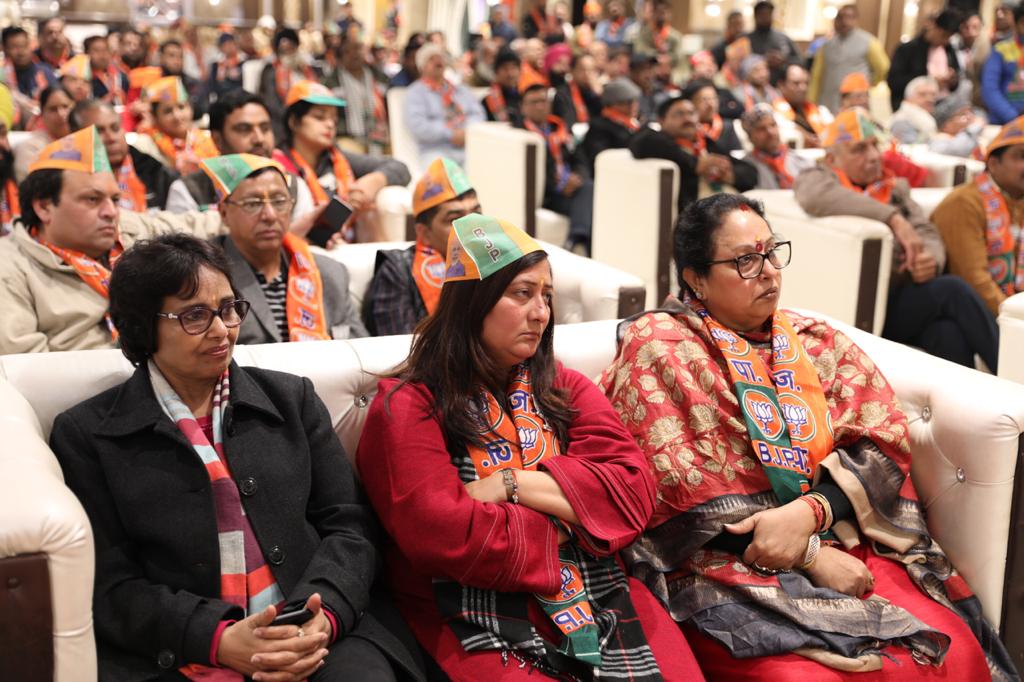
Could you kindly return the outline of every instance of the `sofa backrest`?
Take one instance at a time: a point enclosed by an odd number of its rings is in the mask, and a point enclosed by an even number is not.
[[[466,173],[471,180],[478,198],[487,214],[501,217],[519,227],[532,236],[537,236],[536,211],[543,201],[545,182],[545,151],[543,139],[540,135],[498,122],[480,122],[466,127]]]
[[[419,178],[424,170],[421,166],[419,158],[419,148],[405,121],[405,107],[406,87],[394,87],[389,89],[386,96],[388,112],[389,136],[393,158],[403,162],[414,180]]]

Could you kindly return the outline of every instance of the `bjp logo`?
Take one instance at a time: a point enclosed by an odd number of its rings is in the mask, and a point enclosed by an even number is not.
[[[723,351],[741,355],[747,353],[747,346],[745,341],[744,341],[728,330],[712,326],[711,335],[714,340],[720,344],[727,344],[728,347],[723,347]]]
[[[792,439],[800,441],[810,441],[816,436],[816,424],[811,410],[803,400],[791,393],[783,393],[778,396],[783,417],[789,427],[789,432]]]
[[[785,364],[793,362],[797,359],[797,352],[791,343],[789,336],[779,325],[773,326],[772,343],[772,355],[774,364]]]
[[[1006,259],[1000,257],[989,262],[988,269],[993,280],[1001,283],[1008,273],[1008,264]]]
[[[543,425],[533,417],[523,416],[516,418],[516,427],[522,453],[523,467],[529,469],[535,466],[547,455],[545,442],[542,437]]]
[[[295,289],[302,298],[307,301],[311,301],[316,291],[315,285],[308,277],[297,277],[293,280]]]
[[[776,406],[765,394],[755,390],[748,390],[743,397],[743,403],[746,411],[757,423],[765,439],[770,441],[779,438],[785,426]]]

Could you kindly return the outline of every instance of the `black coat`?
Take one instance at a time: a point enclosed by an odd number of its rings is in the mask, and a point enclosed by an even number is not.
[[[211,485],[204,466],[183,434],[162,411],[154,395],[146,368],[139,368],[128,381],[78,405],[56,417],[50,443],[61,464],[67,484],[82,502],[93,528],[96,556],[94,611],[100,677],[103,681],[182,679],[175,669],[190,662],[208,664],[212,637],[221,620],[242,618],[242,609],[220,600],[219,544]],[[225,422],[224,449],[230,471],[239,486],[245,511],[273,574],[287,600],[304,598],[317,591],[337,617],[342,635],[371,640],[411,677],[418,677],[412,640],[394,610],[376,600],[371,604],[371,588],[378,568],[377,525],[333,429],[330,415],[307,378],[231,364],[231,398]],[[382,626],[377,614],[398,625],[397,633]]]
[[[698,198],[699,177],[696,173],[697,159],[686,152],[668,134],[646,127],[635,133],[628,146],[636,159],[653,158],[662,158],[676,163],[680,171],[680,183],[678,195],[678,208],[681,212],[685,206]],[[738,192],[744,192],[754,188],[757,182],[757,169],[751,164],[733,157],[713,140],[708,139],[707,144],[707,152],[729,157],[734,175],[734,186]]]
[[[891,104],[893,112],[898,109],[903,99],[906,87],[913,78],[927,75],[927,63],[930,46],[924,38],[922,33],[911,40],[898,46],[893,54],[887,80],[891,93]],[[947,43],[945,49],[949,66],[957,73],[958,79],[961,74],[960,66],[954,48]],[[958,82],[954,81],[950,86],[950,90],[955,90]]]
[[[163,210],[166,205],[170,185],[179,178],[178,172],[169,168],[152,157],[129,145],[129,153],[131,157],[135,172],[146,189],[146,200],[147,208]]]
[[[625,148],[629,146],[629,141],[632,134],[629,129],[603,116],[598,115],[592,119],[581,146],[582,155],[587,164],[590,176],[595,177],[594,168],[596,157],[600,152],[610,149]]]

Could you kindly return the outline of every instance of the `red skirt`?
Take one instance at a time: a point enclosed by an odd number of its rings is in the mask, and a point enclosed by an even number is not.
[[[866,563],[875,580],[874,591],[912,614],[922,622],[950,637],[951,643],[943,666],[917,665],[906,648],[891,645],[882,651],[896,660],[884,658],[881,670],[864,673],[849,673],[833,669],[796,654],[776,655],[750,659],[735,659],[725,646],[687,626],[683,630],[707,680],[752,681],[757,680],[813,682],[851,681],[868,682],[924,679],[979,682],[991,679],[983,652],[975,637],[958,615],[931,599],[912,582],[903,566],[892,560],[876,555],[865,542],[849,552]]]

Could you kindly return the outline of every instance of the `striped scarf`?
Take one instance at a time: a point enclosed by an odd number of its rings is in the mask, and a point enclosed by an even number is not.
[[[221,583],[220,599],[243,609],[248,614],[257,613],[272,604],[280,604],[284,597],[263,557],[262,552],[241,501],[239,491],[229,471],[223,444],[223,424],[230,397],[229,370],[225,370],[214,389],[212,413],[212,444],[196,418],[171,386],[154,362],[149,360],[148,370],[155,396],[162,410],[186,437],[206,469],[211,483],[220,551]],[[214,669],[197,664],[190,664],[178,670],[189,679],[209,681],[242,680],[241,675],[229,670]]]

